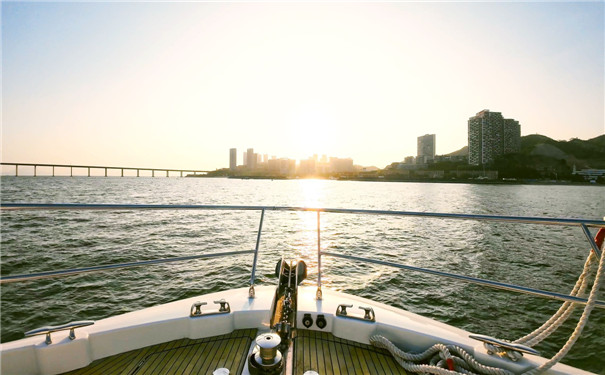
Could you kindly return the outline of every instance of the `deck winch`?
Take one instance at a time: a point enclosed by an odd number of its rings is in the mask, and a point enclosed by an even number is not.
[[[293,331],[296,327],[297,295],[297,287],[307,276],[307,268],[305,262],[301,260],[295,264],[292,262],[288,263],[282,259],[276,266],[275,274],[278,279],[278,286],[273,301],[272,315],[270,321],[271,332],[259,335],[256,339],[256,346],[248,360],[248,366],[251,374],[280,374],[284,368],[285,356],[292,340]]]

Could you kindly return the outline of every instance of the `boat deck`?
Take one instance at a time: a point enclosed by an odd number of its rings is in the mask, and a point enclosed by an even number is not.
[[[182,339],[138,349],[95,361],[86,367],[66,373],[64,375],[133,375],[156,374],[211,374],[215,369],[223,367],[229,369],[230,374],[241,374],[247,359],[247,354],[257,333],[256,329],[235,330],[230,334],[196,340]],[[313,370],[323,375],[358,374],[406,374],[404,370],[397,364],[388,351],[363,344],[338,338],[329,333],[304,330],[298,330],[294,343],[293,374],[300,375],[309,370]]]
[[[187,339],[182,339],[143,348],[97,360],[86,367],[66,373],[70,375],[135,375],[158,374],[211,374],[215,369],[223,367],[229,369],[231,374],[240,374],[244,367],[247,356],[248,350],[257,333],[256,329],[235,330],[230,334],[195,340]]]
[[[407,374],[386,350],[348,340],[338,338],[330,333],[306,330],[297,330],[297,336],[294,340],[294,375],[302,375],[305,371],[313,370],[322,375],[369,374]]]

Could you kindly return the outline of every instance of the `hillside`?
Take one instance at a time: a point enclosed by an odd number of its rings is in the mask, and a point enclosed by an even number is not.
[[[521,137],[521,147],[520,154],[525,155],[540,155],[560,159],[573,159],[590,164],[590,160],[597,164],[602,164],[605,160],[605,134],[588,140],[582,140],[574,138],[569,141],[557,141],[546,136],[537,134],[534,134]],[[465,146],[458,150],[444,155],[445,156],[468,156],[468,146]]]
[[[460,149],[456,151],[443,155],[446,156],[468,156],[468,146],[465,146]]]
[[[572,139],[568,141],[557,141],[542,135],[535,134],[521,137],[521,153],[505,155],[497,159],[494,166],[499,172],[500,177],[563,179],[576,179],[580,177],[572,175],[573,167],[580,169],[588,168],[605,169],[605,134],[588,140]]]
[[[572,166],[575,164],[578,168],[596,168],[600,169],[605,168],[605,134],[588,140],[582,140],[575,138],[568,141],[557,141],[542,135],[535,134],[521,137],[521,150],[520,154],[531,156],[540,156],[559,160],[563,159],[567,165]]]
[[[519,153],[505,155],[497,159],[495,163],[490,168],[497,169],[501,178],[523,178],[534,179],[538,178],[553,179],[577,179],[581,177],[572,175],[573,166],[578,170],[586,168],[605,169],[605,135],[586,140],[574,139],[567,141],[558,141],[543,135],[535,134],[521,137],[521,145]],[[434,164],[431,169],[474,169],[461,163],[439,162]],[[468,145],[460,149],[444,156],[468,156]]]

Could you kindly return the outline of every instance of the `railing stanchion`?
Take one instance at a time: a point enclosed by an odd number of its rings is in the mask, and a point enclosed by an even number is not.
[[[601,251],[596,243],[589,230],[585,224],[581,224],[581,227],[585,235],[593,250],[597,256],[597,259],[600,259],[601,255]]]
[[[265,209],[262,209],[261,213],[261,217],[257,237],[256,245],[254,253],[254,257],[253,261],[249,292],[249,298],[254,298],[255,296],[254,284],[255,278],[255,273],[258,256],[261,235],[263,222],[265,211]]]
[[[321,253],[320,232],[320,211],[317,211],[317,243],[318,249],[317,247],[318,263],[318,274],[316,298],[317,300],[321,300],[322,298],[321,281]]]

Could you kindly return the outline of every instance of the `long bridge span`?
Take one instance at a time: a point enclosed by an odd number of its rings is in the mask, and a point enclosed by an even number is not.
[[[33,167],[33,176],[36,177],[38,167],[48,167],[52,168],[52,176],[55,177],[55,168],[69,168],[71,177],[74,177],[73,170],[76,169],[86,169],[89,178],[91,175],[91,170],[103,170],[106,178],[108,175],[108,170],[121,170],[121,177],[124,177],[124,171],[137,171],[136,177],[140,177],[140,171],[151,171],[152,177],[155,177],[156,172],[166,172],[166,177],[170,177],[170,173],[173,172],[180,173],[180,177],[183,177],[183,173],[191,173],[195,175],[200,174],[205,174],[209,172],[205,170],[183,169],[150,168],[144,167],[127,167],[115,166],[81,165],[57,164],[33,163],[17,163],[1,162],[0,165],[5,166],[15,166],[15,176],[19,176],[19,167]]]

